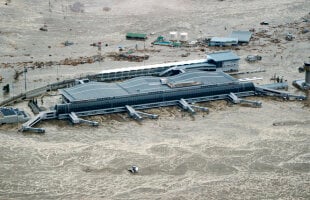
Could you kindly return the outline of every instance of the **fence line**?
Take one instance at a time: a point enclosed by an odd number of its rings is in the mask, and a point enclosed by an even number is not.
[[[38,96],[39,96],[47,92],[52,91],[70,86],[74,84],[75,83],[75,79],[68,79],[70,80],[66,80],[59,82],[53,83],[48,85],[24,92],[23,92],[19,94],[8,98],[0,102],[0,106],[3,106],[14,103],[21,100],[28,99]]]

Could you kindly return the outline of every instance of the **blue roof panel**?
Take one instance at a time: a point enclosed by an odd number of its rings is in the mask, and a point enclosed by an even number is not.
[[[12,108],[1,107],[0,110],[1,113],[5,116],[17,115],[16,114],[16,113],[14,109]]]

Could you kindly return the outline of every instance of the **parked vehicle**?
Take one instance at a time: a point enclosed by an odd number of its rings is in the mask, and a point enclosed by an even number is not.
[[[262,57],[258,55],[248,55],[245,60],[249,62],[255,62],[263,59],[262,58]]]

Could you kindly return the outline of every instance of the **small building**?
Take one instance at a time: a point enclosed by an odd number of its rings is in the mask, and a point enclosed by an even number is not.
[[[127,33],[126,35],[126,39],[139,40],[146,40],[147,38],[147,34],[141,33]]]
[[[252,32],[248,31],[232,31],[232,32],[229,37],[233,38],[237,38],[238,39],[238,43],[240,44],[243,43],[249,43],[250,40],[252,36]]]
[[[210,41],[209,42],[209,46],[234,46],[238,45],[238,38],[222,37],[212,37]]]
[[[216,66],[217,70],[224,71],[238,71],[239,67],[239,63],[240,57],[230,51],[226,51],[222,52],[218,52],[207,54],[207,63],[212,64],[213,64]]]
[[[20,110],[16,108],[14,108],[0,107],[0,124],[7,124],[12,123],[25,122],[29,120],[30,118],[25,112]]]

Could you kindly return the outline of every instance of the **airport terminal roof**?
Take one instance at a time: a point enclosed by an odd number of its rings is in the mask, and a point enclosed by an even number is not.
[[[231,60],[238,60],[241,58],[232,52],[230,51],[225,51],[223,52],[217,52],[208,54],[207,57],[208,60],[211,59],[215,61],[216,62]]]
[[[200,71],[192,71],[169,77],[153,77],[147,76],[134,78],[120,83],[113,83],[93,82],[77,85],[73,87],[60,90],[61,94],[68,100],[71,102],[78,101],[83,101],[99,99],[109,98],[153,92],[167,91],[186,87],[189,89],[198,85],[200,86],[202,85],[207,86],[223,84],[234,83],[238,81],[236,79],[222,72],[210,72]]]

